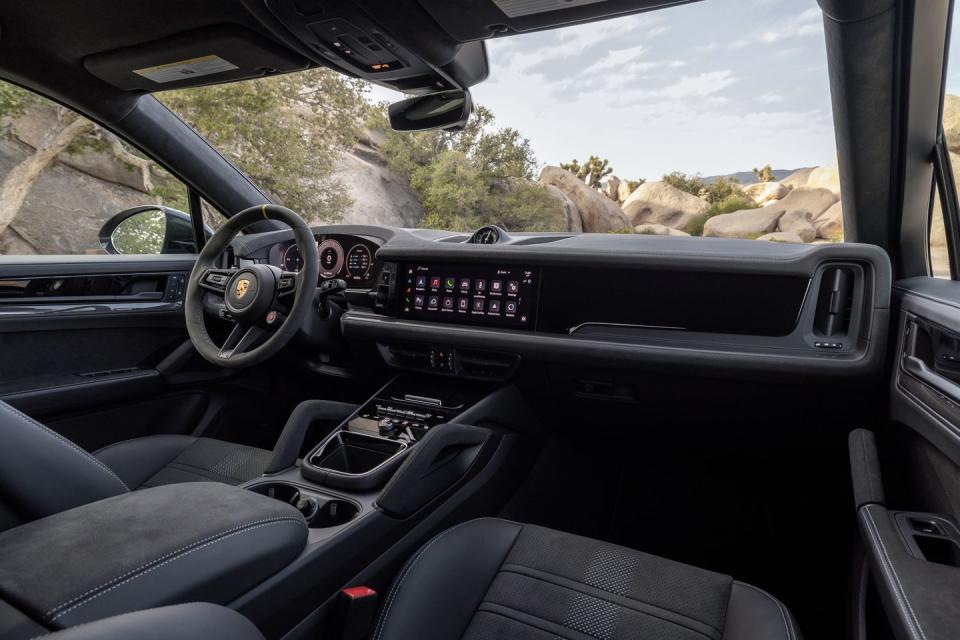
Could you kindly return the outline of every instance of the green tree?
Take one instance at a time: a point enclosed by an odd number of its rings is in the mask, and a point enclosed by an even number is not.
[[[753,168],[752,170],[759,182],[765,183],[777,180],[769,163],[761,168]]]
[[[543,186],[533,182],[537,162],[528,140],[513,128],[497,128],[492,111],[482,106],[478,106],[465,129],[458,132],[438,130],[409,133],[396,132],[389,129],[384,108],[382,104],[368,115],[367,127],[385,132],[378,149],[394,172],[407,178],[423,203],[425,215],[421,225],[432,228],[466,231],[487,224],[496,224],[512,231],[560,231],[563,224],[562,206]]]
[[[272,198],[301,213],[310,220],[336,221],[351,201],[343,186],[334,176],[336,161],[345,146],[355,141],[366,109],[363,83],[323,68],[241,82],[162,92],[156,96],[226,155],[259,186],[267,191]]]
[[[0,237],[4,233],[17,216],[31,189],[44,172],[64,154],[77,154],[90,150],[108,153],[134,171],[140,172],[146,193],[165,192],[185,202],[186,198],[182,185],[154,163],[120,140],[116,135],[85,118],[38,95],[12,84],[0,81],[0,122],[4,123],[0,133],[7,138],[18,138],[19,119],[33,109],[47,109],[54,113],[56,123],[36,145],[32,152],[5,174],[0,182]]]
[[[561,163],[560,167],[573,173],[590,186],[594,188],[600,188],[602,179],[613,172],[613,168],[609,166],[609,161],[592,154],[582,165],[576,158],[569,163]]]

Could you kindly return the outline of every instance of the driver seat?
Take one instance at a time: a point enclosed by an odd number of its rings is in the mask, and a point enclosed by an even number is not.
[[[136,438],[105,447],[93,454],[0,400],[0,430],[5,443],[0,453],[0,530],[99,500],[142,488],[193,481],[211,481],[237,485],[262,475],[271,462],[272,452],[215,439],[180,435],[161,435]]]

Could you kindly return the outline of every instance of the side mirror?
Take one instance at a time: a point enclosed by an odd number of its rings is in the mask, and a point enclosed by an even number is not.
[[[461,129],[466,125],[473,108],[471,93],[465,90],[451,90],[411,98],[389,105],[388,112],[391,127],[397,131],[417,131],[433,129]]]
[[[146,205],[125,210],[113,216],[99,230],[99,243],[107,253],[125,255],[186,254],[198,253],[190,215],[181,211],[159,205]],[[214,232],[204,225],[205,236],[209,238]]]

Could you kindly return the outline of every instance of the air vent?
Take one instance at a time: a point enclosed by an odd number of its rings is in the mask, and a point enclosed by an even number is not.
[[[465,375],[476,378],[493,379],[504,379],[514,370],[519,363],[520,358],[518,355],[493,352],[458,349],[457,355],[460,371]]]
[[[431,348],[426,345],[390,345],[385,347],[390,359],[390,363],[397,367],[420,368],[426,369],[430,368],[431,358]]]
[[[817,301],[817,306],[814,323],[814,330],[816,335],[826,338],[837,338],[847,335],[849,331],[852,311],[856,273],[855,268],[842,266],[834,266],[825,269],[821,278]]]
[[[515,354],[456,348],[447,346],[411,344],[378,344],[378,348],[385,361],[392,366],[409,369],[423,370],[446,375],[453,375],[468,378],[490,380],[502,380],[508,378],[520,364],[521,359],[519,355]]]

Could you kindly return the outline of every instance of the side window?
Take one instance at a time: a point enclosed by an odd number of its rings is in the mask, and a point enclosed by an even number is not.
[[[930,220],[929,243],[931,269],[933,277],[951,279],[950,264],[941,198],[939,188],[934,184],[933,200]]]
[[[66,108],[17,86],[0,81],[0,255],[101,254],[106,252],[128,254],[186,253],[195,251],[189,210],[187,189],[180,181],[110,132]]]
[[[960,15],[951,9],[952,14],[945,72],[942,123],[945,147],[942,151],[938,148],[937,153],[938,157],[948,157],[950,163],[955,184],[960,188],[960,122],[960,75],[952,70],[960,55],[954,51],[960,44],[960,33],[957,28]],[[950,249],[944,219],[943,198],[946,194],[942,193],[936,178],[933,187],[930,220],[929,250],[932,276],[951,279],[951,268]]]

